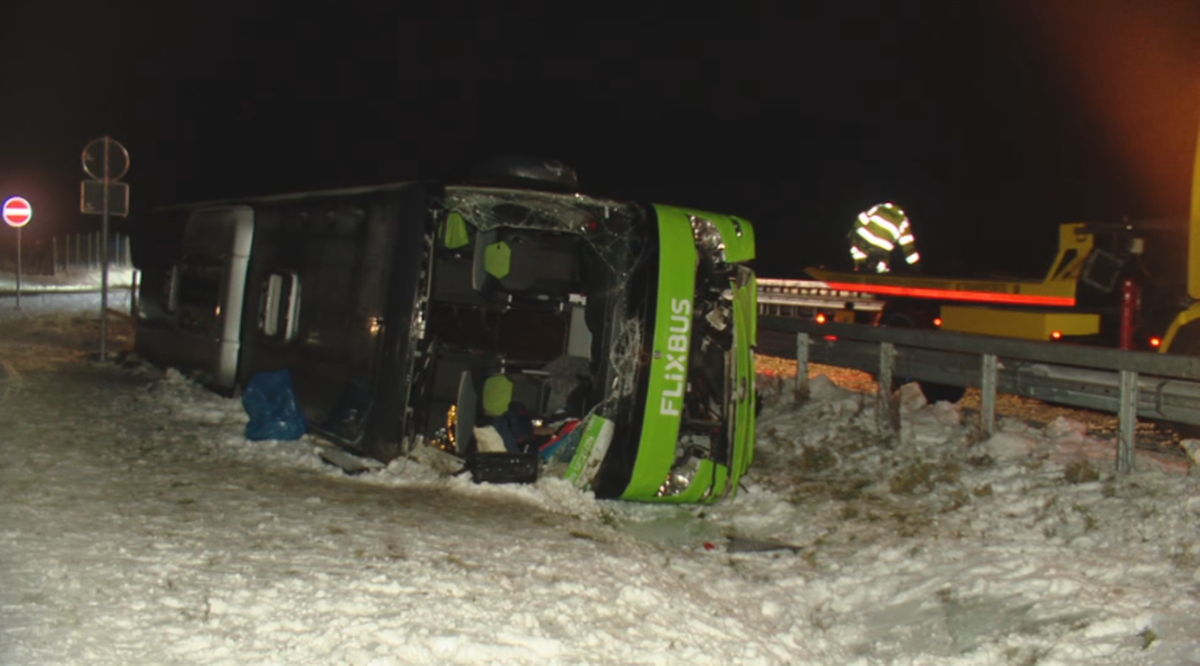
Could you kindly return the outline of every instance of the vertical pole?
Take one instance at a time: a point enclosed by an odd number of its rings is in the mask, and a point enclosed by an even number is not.
[[[1131,279],[1125,279],[1122,284],[1122,300],[1120,314],[1120,326],[1119,349],[1129,350],[1134,348],[1134,338],[1137,325],[1137,317],[1140,306],[1140,290],[1137,284]]]
[[[101,307],[101,319],[100,360],[104,363],[107,359],[106,353],[108,290],[108,248],[107,244],[109,216],[109,189],[110,139],[106,134],[104,138],[103,196],[102,229],[100,243],[100,255],[102,278]]]
[[[983,354],[981,372],[982,377],[981,388],[981,400],[980,427],[983,435],[990,438],[995,433],[995,418],[998,360],[995,354]]]
[[[21,289],[22,267],[22,261],[21,257],[22,251],[21,245],[22,233],[22,227],[17,227],[17,260],[16,283],[16,305],[15,309],[21,310]]]
[[[130,316],[136,321],[137,317],[139,284],[140,280],[140,271],[136,270],[132,270],[130,293]]]
[[[128,268],[132,266],[131,249],[131,239],[127,234],[124,238],[124,267]]]
[[[896,350],[894,343],[884,342],[880,344],[880,371],[878,380],[877,401],[877,420],[881,431],[890,437],[898,433],[899,429],[899,416],[898,405],[892,390]]]
[[[1121,473],[1127,473],[1133,470],[1138,395],[1137,372],[1128,370],[1120,370],[1119,426],[1120,432],[1118,446],[1117,471]]]
[[[58,253],[57,236],[52,237],[52,276],[58,276]]]
[[[796,356],[798,365],[795,389],[794,394],[795,400],[798,402],[808,399],[810,390],[809,383],[809,346],[810,340],[808,334],[804,333],[797,333],[797,339]]]

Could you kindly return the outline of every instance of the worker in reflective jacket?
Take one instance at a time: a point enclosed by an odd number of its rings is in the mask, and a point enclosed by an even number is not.
[[[890,202],[874,206],[858,215],[854,229],[851,233],[851,255],[855,264],[855,270],[866,270],[882,273],[891,272],[893,267],[893,252],[898,252],[905,268],[916,271],[920,258],[915,246],[915,241],[908,218],[899,207]]]

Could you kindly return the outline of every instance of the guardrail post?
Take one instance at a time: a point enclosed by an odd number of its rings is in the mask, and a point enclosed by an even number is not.
[[[136,323],[138,315],[138,297],[140,278],[140,270],[134,269],[132,272],[130,289],[129,293],[130,315]]]
[[[809,349],[810,339],[807,333],[798,333],[796,343],[796,357],[798,366],[794,393],[795,401],[800,402],[808,399],[810,390],[809,385]]]
[[[1128,370],[1120,370],[1119,424],[1119,436],[1117,460],[1117,472],[1122,473],[1129,473],[1133,468],[1135,438],[1137,419],[1138,390],[1137,383],[1137,372]]]
[[[981,399],[980,428],[982,435],[989,438],[995,433],[995,416],[997,385],[998,359],[996,355],[984,353],[982,357],[981,370]]]
[[[894,343],[884,342],[880,344],[880,370],[878,379],[877,400],[878,423],[882,432],[890,436],[896,434],[899,430],[899,406],[892,390],[896,350]]]

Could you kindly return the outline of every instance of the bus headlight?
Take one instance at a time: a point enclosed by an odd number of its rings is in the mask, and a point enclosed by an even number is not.
[[[717,263],[723,265],[726,261],[726,247],[720,231],[712,221],[696,215],[689,215],[696,247]]]
[[[689,456],[686,461],[673,467],[668,476],[657,492],[657,496],[662,497],[677,495],[687,490],[691,485],[699,469],[701,460],[693,456]]]

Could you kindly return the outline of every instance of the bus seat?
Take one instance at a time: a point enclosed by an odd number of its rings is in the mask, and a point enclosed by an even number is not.
[[[449,250],[459,250],[466,247],[470,242],[470,238],[469,227],[461,214],[457,212],[451,212],[444,223],[440,237],[441,243],[443,247]]]
[[[483,412],[489,416],[496,417],[504,414],[513,403],[521,403],[536,419],[547,416],[546,412],[550,397],[551,387],[547,381],[548,373],[527,370],[496,374],[488,377],[484,382],[482,393]]]
[[[483,411],[490,416],[500,416],[506,412],[513,399],[513,383],[508,377],[502,374],[498,374],[487,378],[484,383],[483,392]]]
[[[478,395],[472,374],[469,370],[460,372],[459,386],[455,406],[456,411],[455,444],[459,453],[464,455],[467,451],[467,447],[472,438],[478,409]]]
[[[566,234],[532,233],[518,229],[494,230],[476,235],[473,281],[475,288],[487,297],[494,298],[497,293],[504,294],[509,301],[514,297],[521,298],[566,300],[570,294],[579,290],[580,274],[579,238]]]

